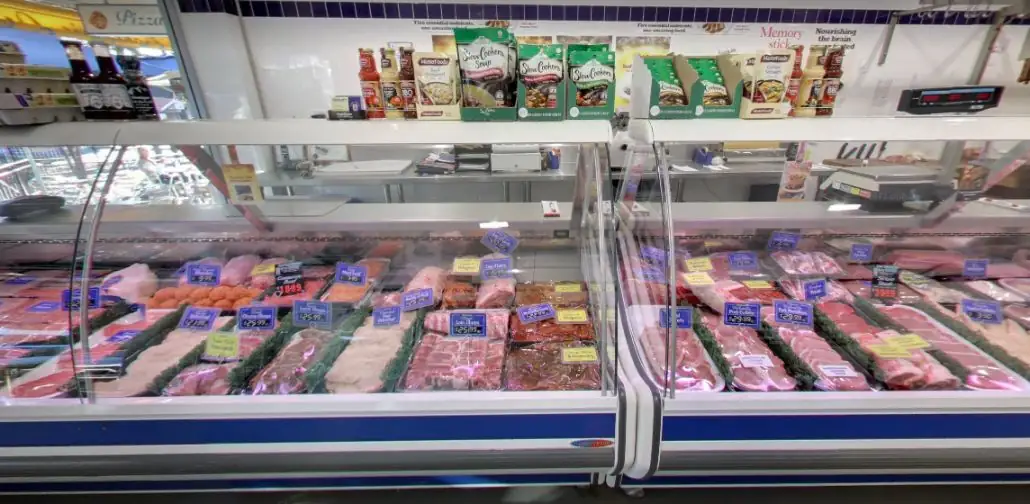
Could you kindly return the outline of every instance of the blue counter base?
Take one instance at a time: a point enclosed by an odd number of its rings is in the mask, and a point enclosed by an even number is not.
[[[638,487],[727,487],[752,486],[810,486],[833,485],[893,485],[946,484],[1013,484],[1030,482],[1030,474],[1010,473],[984,473],[980,474],[897,474],[783,475],[657,475],[644,481],[626,477],[622,482],[622,486],[631,488]]]

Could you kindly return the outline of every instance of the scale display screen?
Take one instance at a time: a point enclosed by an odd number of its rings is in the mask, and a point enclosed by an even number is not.
[[[969,113],[976,112],[997,106],[1004,88],[1000,86],[969,86],[963,87],[916,89],[903,91],[898,107],[898,111],[916,114],[953,113]]]

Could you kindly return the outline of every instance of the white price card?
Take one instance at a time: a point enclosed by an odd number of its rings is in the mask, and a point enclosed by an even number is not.
[[[543,217],[560,217],[560,210],[557,201],[545,201],[547,200],[541,202],[543,210]]]
[[[746,368],[770,368],[774,366],[771,360],[767,355],[761,354],[754,354],[752,355],[741,355],[739,358],[741,365]]]
[[[838,365],[819,365],[820,371],[821,369],[825,375],[832,377],[855,377],[859,376],[852,366],[846,364]]]
[[[650,214],[650,211],[645,207],[639,204],[638,202],[634,201],[631,207],[631,211],[633,214],[648,215]]]

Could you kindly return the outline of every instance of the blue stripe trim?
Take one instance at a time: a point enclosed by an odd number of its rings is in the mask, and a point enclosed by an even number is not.
[[[663,420],[662,438],[666,441],[830,440],[901,439],[965,439],[988,438],[1030,438],[1030,414],[924,414],[814,415],[732,416],[667,416]]]
[[[248,479],[165,481],[95,481],[73,482],[17,483],[0,483],[0,493],[123,492],[162,491],[268,490],[289,489],[295,490],[320,488],[397,487],[436,486],[443,487],[466,486],[502,486],[536,484],[559,485],[585,485],[590,483],[590,474],[542,474],[538,475],[478,475],[359,477],[302,478]]]
[[[611,439],[615,437],[615,412],[582,414],[542,414],[394,417],[165,420],[68,421],[48,422],[0,422],[0,447],[100,446],[274,443],[373,442],[382,441],[453,441],[476,440],[565,439]]]
[[[985,473],[983,474],[924,474],[816,475],[758,475],[666,476],[658,475],[646,480],[641,480],[625,477],[621,483],[625,486],[719,486],[752,485],[768,486],[805,484],[809,485],[832,484],[937,483],[998,483],[1030,481],[1030,474]]]
[[[515,20],[567,21],[687,22],[830,24],[888,24],[891,11],[858,9],[819,9],[716,7],[652,7],[514,4],[502,3],[464,4],[414,2],[333,2],[242,0],[239,5],[244,17],[290,17],[372,19],[434,19],[485,20],[492,19]],[[975,24],[991,24],[991,11],[931,12],[906,16],[900,20],[901,24],[958,25]],[[182,13],[225,13],[236,15],[235,0],[177,0]],[[300,16],[287,14],[300,11]]]

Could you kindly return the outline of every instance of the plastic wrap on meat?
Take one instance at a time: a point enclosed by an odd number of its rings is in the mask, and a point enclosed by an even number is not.
[[[261,300],[261,304],[276,306],[292,306],[293,302],[297,300],[309,300],[314,299],[315,295],[322,289],[325,283],[324,280],[308,279],[302,279],[303,291],[298,294],[283,296],[277,296],[273,294],[267,296]]]
[[[275,281],[274,274],[274,270],[267,273],[253,274],[253,267],[252,270],[252,274],[249,281],[251,287],[262,289],[266,289],[274,285]],[[264,266],[273,266],[284,263],[289,262],[289,260],[282,257],[276,257],[263,260],[254,268]]]
[[[405,292],[429,288],[433,289],[433,297],[434,303],[439,303],[441,299],[443,287],[447,277],[447,273],[444,269],[433,266],[427,266],[418,271],[405,288]]]
[[[580,363],[563,363],[562,347],[571,347],[575,348],[593,346],[580,343],[537,343],[531,345],[515,348],[509,352],[506,362],[506,370],[505,389],[515,391],[600,390],[600,362]]]
[[[1030,328],[1030,307],[1023,305],[1005,305],[1003,311],[1005,316],[1015,321],[1025,328]]]
[[[784,294],[775,289],[751,289],[740,283],[732,280],[720,280],[711,285],[703,286],[692,286],[693,293],[705,304],[718,313],[723,313],[725,303],[730,302],[738,303],[747,302],[757,302],[763,304],[771,304],[776,300],[788,299]]]
[[[416,312],[407,312],[401,314],[401,323],[395,326],[376,328],[372,317],[367,318],[364,325],[357,329],[348,345],[336,360],[325,376],[326,389],[331,393],[337,394],[350,393],[371,393],[381,391],[384,385],[383,374],[403,346],[405,333],[410,328],[416,317]]]
[[[443,296],[441,308],[448,309],[470,309],[476,307],[477,290],[475,286],[471,283],[454,280],[448,280],[445,284],[443,291]]]
[[[333,283],[322,297],[321,300],[326,302],[357,303],[364,298],[368,290],[367,285],[358,285]]]
[[[928,271],[947,264],[958,265],[960,270],[965,258],[961,253],[943,250],[925,250],[900,249],[889,252],[881,261],[886,264],[892,264],[900,268],[919,272]]]
[[[594,338],[593,326],[589,319],[587,323],[580,324],[558,323],[554,318],[530,323],[523,323],[516,313],[511,316],[511,331],[512,341],[520,343],[590,340]]]
[[[947,287],[943,284],[925,276],[907,271],[902,271],[898,278],[900,282],[926,299],[936,303],[957,304],[969,296],[963,293]]]
[[[1030,279],[1024,279],[1014,278],[1012,279],[1006,278],[998,280],[998,284],[1007,289],[1026,298],[1030,298]]]
[[[1030,271],[1023,267],[1013,263],[1003,262],[990,262],[986,270],[986,277],[991,279],[1004,278],[1023,278],[1030,277]],[[958,276],[963,274],[965,264],[964,260],[958,262],[945,264],[937,267],[932,270],[930,274],[937,277],[944,276]]]
[[[407,391],[448,390],[498,390],[501,386],[501,377],[506,345],[504,340],[489,338],[450,338],[434,332],[426,332],[411,361],[402,388]]]
[[[844,266],[844,273],[839,277],[843,280],[872,280],[873,276],[872,270],[866,266],[858,264],[848,264]]]
[[[672,384],[667,381],[666,329],[647,325],[639,335],[641,347],[655,379],[662,386],[673,386],[679,391],[714,392],[723,390],[726,384],[721,376],[717,373],[714,365],[693,330],[676,329],[676,346]]]
[[[491,309],[487,310],[443,310],[431,312],[427,314],[424,320],[424,329],[443,334],[448,334],[450,330],[450,314],[455,313],[485,313],[487,320],[487,338],[494,339],[505,340],[508,333],[508,325],[510,313],[508,310],[498,309]]]
[[[400,306],[402,303],[402,292],[390,292],[388,293],[381,293],[372,297],[372,304],[373,308],[380,308],[394,306]]]
[[[157,277],[146,264],[138,263],[105,276],[101,285],[102,293],[106,295],[116,296],[125,300],[130,303],[138,303],[153,295],[157,289],[158,281]]]
[[[221,270],[220,285],[236,286],[245,284],[254,268],[261,263],[260,257],[252,254],[248,254],[235,257],[229,260]]]
[[[220,267],[224,267],[224,262],[222,259],[215,257],[206,257],[196,261],[191,261],[184,264],[177,273],[178,283],[181,286],[187,285],[188,281],[186,274],[187,266],[191,264],[212,265],[216,265]]]
[[[792,350],[818,377],[815,387],[821,390],[832,391],[866,391],[871,389],[863,376],[848,362],[830,347],[828,343],[811,330],[802,328],[786,326],[773,326],[776,333]]]
[[[370,258],[383,258],[390,259],[397,255],[404,247],[404,241],[393,240],[391,241],[381,241],[366,253],[366,256]]]
[[[295,333],[280,352],[251,382],[251,388],[254,395],[286,395],[304,392],[306,386],[305,375],[308,369],[322,358],[325,347],[337,336],[330,332],[318,329],[308,328]]]
[[[366,258],[357,262],[356,265],[365,267],[367,271],[366,278],[370,281],[375,281],[381,279],[388,270],[391,263],[390,259],[380,258]]]
[[[853,301],[853,295],[844,286],[837,282],[832,280],[826,280],[826,295],[819,299],[821,301],[840,301],[849,302]],[[778,281],[781,287],[788,295],[796,300],[805,300],[805,280],[796,278],[782,277]]]
[[[515,278],[504,278],[502,279],[494,279],[486,281],[480,286],[476,300],[476,308],[509,308],[515,297]]]
[[[899,305],[881,307],[881,311],[909,331],[918,335],[936,349],[946,354],[965,368],[968,372],[965,382],[966,386],[973,389],[988,390],[1026,390],[1027,385],[1025,381],[979,350],[935,321],[923,312],[907,306]]]
[[[793,391],[797,386],[796,380],[788,374],[783,363],[761,340],[755,330],[745,327],[724,325],[720,316],[709,313],[704,315],[704,324],[712,333],[733,373],[733,387],[738,390],[751,391]],[[770,367],[752,365],[755,356],[765,356],[771,365]]]
[[[565,282],[561,283],[539,282],[537,283],[522,283],[516,285],[516,295],[515,304],[520,306],[546,303],[558,307],[586,306],[589,301],[589,295],[582,282]],[[565,291],[559,292],[555,289],[560,285]],[[574,293],[566,291],[579,288]]]
[[[1002,324],[986,324],[973,321],[957,306],[956,313],[959,320],[966,326],[996,346],[999,347],[1012,357],[1020,361],[1026,365],[1030,366],[1030,335],[1017,321],[1007,318],[1003,319]]]
[[[871,299],[871,282],[865,281],[847,281],[842,284],[855,296],[864,299]],[[897,287],[897,296],[894,300],[904,303],[913,303],[921,301],[921,297],[918,293],[904,285],[899,284]]]
[[[1028,301],[1027,297],[999,286],[989,281],[969,281],[960,283],[965,287],[997,301],[1004,303],[1024,303]]]
[[[211,363],[203,363],[188,367],[178,374],[163,391],[163,395],[172,396],[227,395],[231,389],[228,377],[236,363],[217,364]]]
[[[18,360],[28,356],[30,354],[30,350],[26,348],[12,347],[0,347],[0,369],[4,369],[16,364]]]
[[[787,275],[815,275],[838,276],[844,273],[843,268],[830,256],[822,252],[805,252],[804,251],[777,251],[770,254],[772,258]]]

